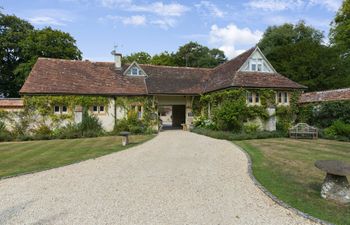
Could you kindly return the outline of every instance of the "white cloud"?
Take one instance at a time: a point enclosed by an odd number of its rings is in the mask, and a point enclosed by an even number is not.
[[[227,57],[232,58],[243,52],[243,48],[248,48],[254,46],[261,38],[264,33],[258,30],[253,31],[248,28],[239,28],[234,24],[230,24],[225,27],[220,28],[216,25],[213,25],[209,34],[209,41],[210,43],[219,47],[219,49],[223,50]]]
[[[178,3],[172,3],[166,4],[160,1],[151,3],[149,4],[136,4],[131,0],[100,0],[102,6],[110,8],[118,8],[126,11],[139,12],[144,12],[158,15],[163,16],[180,16],[182,15],[190,9],[186,6]]]
[[[175,20],[171,18],[162,18],[164,19],[159,19],[153,20],[152,19],[151,24],[155,25],[161,28],[166,30],[170,28],[175,26],[176,24],[176,20]]]
[[[294,9],[299,8],[304,5],[304,2],[301,0],[250,0],[246,5],[251,8],[256,9],[258,9],[268,11],[280,11],[290,9]]]
[[[186,6],[176,3],[165,4],[162,2],[153,2],[155,3],[144,5],[130,5],[127,10],[137,12],[143,12],[152,13],[163,16],[180,16],[184,14],[185,12],[189,10],[190,9]]]
[[[34,16],[36,17],[32,17],[28,18],[29,22],[35,25],[53,25],[62,26],[67,25],[58,19],[47,16]]]
[[[310,0],[309,3],[309,5],[319,5],[324,7],[330,11],[334,11],[334,12],[338,10],[340,7],[342,3],[342,0]]]
[[[40,10],[35,10],[27,12],[27,16],[24,16],[29,22],[35,25],[50,25],[63,26],[67,24],[68,23],[73,22],[75,18],[72,14],[71,12],[66,11],[62,10],[50,9],[44,9]]]
[[[340,6],[342,2],[342,0],[251,0],[246,4],[249,8],[262,10],[267,11],[278,11],[289,10],[304,9],[311,6],[321,6],[325,8],[330,11],[337,11]]]
[[[146,17],[142,15],[136,15],[128,17],[115,16],[111,15],[107,15],[107,16],[99,18],[99,22],[100,20],[101,22],[109,20],[116,23],[120,22],[124,24],[125,25],[133,25],[135,26],[146,25],[147,21]]]
[[[217,7],[216,5],[209,1],[201,1],[200,3],[196,4],[195,5],[195,6],[200,13],[205,14],[209,14],[214,17],[216,17],[223,18],[226,13]]]
[[[122,19],[123,24],[127,25],[131,24],[129,25],[145,25],[146,23],[146,17],[144,16],[134,15],[136,16],[126,17]]]

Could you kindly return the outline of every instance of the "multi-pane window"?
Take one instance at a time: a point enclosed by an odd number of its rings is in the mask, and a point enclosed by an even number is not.
[[[289,100],[288,92],[278,92],[277,95],[277,103],[280,104],[288,104]]]
[[[137,67],[133,67],[131,70],[131,75],[139,75],[139,69]]]
[[[68,113],[68,109],[67,106],[65,106],[55,105],[54,108],[54,113],[57,114],[63,114]]]
[[[252,92],[248,92],[247,95],[247,102],[250,104],[259,104],[260,102],[260,97],[259,93]]]
[[[105,111],[105,106],[101,105],[96,105],[92,106],[92,112],[96,114],[104,113]]]
[[[253,93],[252,92],[248,92],[247,95],[247,99],[248,103],[253,103]]]
[[[284,92],[284,103],[288,103],[288,93],[286,92]]]
[[[255,103],[259,103],[260,101],[260,97],[259,93],[255,93]]]

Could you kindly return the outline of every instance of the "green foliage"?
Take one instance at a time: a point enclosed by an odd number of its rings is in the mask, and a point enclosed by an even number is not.
[[[344,122],[340,120],[335,120],[332,125],[329,127],[325,129],[324,128],[324,133],[329,136],[341,136],[345,137],[350,138],[350,124],[344,123]]]
[[[323,44],[323,33],[310,26],[308,26],[302,21],[294,25],[289,23],[278,26],[274,26],[268,27],[259,43],[259,46],[267,58],[278,72],[297,82],[307,86],[310,91],[346,87],[350,85],[350,76],[346,73],[344,73],[344,67],[340,67],[340,60],[337,50]]]
[[[0,13],[0,66],[0,96],[2,93],[5,97],[18,96],[18,91],[21,85],[16,82],[16,77],[13,72],[19,64],[25,62],[22,56],[21,48],[19,48],[19,43],[27,37],[29,33],[33,31],[33,26],[29,23],[13,15],[5,15]]]
[[[159,54],[154,55],[152,58],[150,63],[156,65],[177,66],[176,65],[175,58],[175,54],[173,53],[169,53],[165,51]]]
[[[339,120],[343,121],[348,124],[350,124],[350,101],[333,101],[331,102],[324,102],[317,104],[308,104],[300,106],[298,117],[299,120],[307,123],[311,124],[320,128],[324,128],[328,127],[332,125],[334,121]]]
[[[89,114],[88,110],[85,106],[84,108],[82,118],[82,122],[78,124],[79,130],[81,131],[82,135],[82,137],[93,137],[100,136],[103,132],[102,124],[101,123],[95,115],[91,114]]]
[[[114,129],[113,133],[118,134],[123,131],[128,131],[134,134],[138,134],[143,133],[146,131],[146,127],[143,123],[143,121],[138,119],[137,114],[136,112],[130,111],[129,110],[127,118],[117,121],[117,123]]]
[[[132,53],[131,55],[123,57],[123,59],[122,57],[123,63],[131,63],[135,61],[138,63],[143,64],[150,64],[151,62],[152,57],[147,53],[145,52],[139,52],[135,53]]]
[[[191,131],[195,133],[196,133],[215,138],[219,139],[230,140],[242,140],[257,139],[276,138],[283,137],[286,135],[284,134],[276,131],[272,132],[266,131],[258,131],[253,133],[249,133],[241,132],[237,133],[226,131],[217,131],[209,129],[196,127]]]
[[[244,133],[249,134],[254,134],[258,132],[260,128],[260,126],[258,124],[254,123],[247,123],[246,125],[245,123],[243,129]]]
[[[212,114],[212,120],[214,124],[215,129],[227,131],[231,131],[240,132],[243,128],[243,124],[249,120],[252,120],[258,118],[265,120],[269,117],[266,108],[273,104],[275,97],[275,92],[272,90],[264,90],[258,91],[261,95],[261,105],[247,106],[246,100],[247,90],[241,89],[232,89],[208,94],[201,96],[200,101],[204,113],[206,113],[208,109],[208,104],[210,105]],[[207,117],[210,115],[206,115]]]
[[[0,56],[1,61],[0,74],[0,93],[8,97],[18,97],[18,92],[38,57],[58,58],[67,59],[81,59],[81,53],[76,45],[76,41],[67,33],[50,28],[50,27],[39,30],[35,30],[31,24],[15,16],[2,14],[0,13]]]
[[[350,27],[350,1],[348,0],[344,0],[334,19],[332,23],[332,26],[330,30],[330,42],[335,46],[340,49],[342,53],[348,55],[350,52],[350,31],[349,33]]]
[[[276,127],[277,130],[284,133],[287,133],[289,128],[291,128],[293,120],[293,116],[295,115],[293,112],[292,108],[287,106],[278,106],[276,109],[277,122]]]
[[[178,51],[174,53],[164,52],[157,54],[152,57],[146,52],[140,52],[134,53],[128,56],[123,57],[123,63],[130,63],[135,61],[141,64],[152,64],[156,65],[177,66],[200,67],[204,67],[211,68],[216,66],[226,61],[227,59],[223,51],[215,48],[214,49],[210,49],[195,42],[191,42],[179,47]]]
[[[190,42],[180,47],[179,48],[178,50],[175,54],[175,61],[177,66],[200,67],[205,67],[209,68],[214,67],[226,61],[227,60],[222,50],[216,49],[210,49],[207,47],[201,45],[196,42]]]

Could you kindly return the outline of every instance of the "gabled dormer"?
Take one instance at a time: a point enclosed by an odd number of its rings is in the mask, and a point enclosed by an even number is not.
[[[142,69],[138,63],[134,61],[134,62],[131,63],[129,67],[125,70],[124,75],[131,76],[147,76],[147,75],[143,69]]]
[[[276,73],[276,71],[264,55],[261,51],[259,47],[257,46],[250,56],[248,58],[246,61],[239,70],[239,71],[252,72],[259,72],[272,73]]]

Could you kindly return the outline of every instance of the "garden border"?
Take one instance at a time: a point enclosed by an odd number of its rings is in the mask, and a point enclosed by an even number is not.
[[[241,147],[231,141],[226,140],[235,146],[246,155],[248,162],[248,172],[249,176],[252,180],[255,185],[256,186],[265,194],[276,203],[281,206],[290,211],[291,211],[304,218],[320,224],[323,225],[335,225],[333,224],[328,222],[317,218],[312,216],[297,209],[293,207],[279,199],[264,187],[255,177],[253,173],[252,165],[253,163],[251,158],[248,152],[246,151]]]

